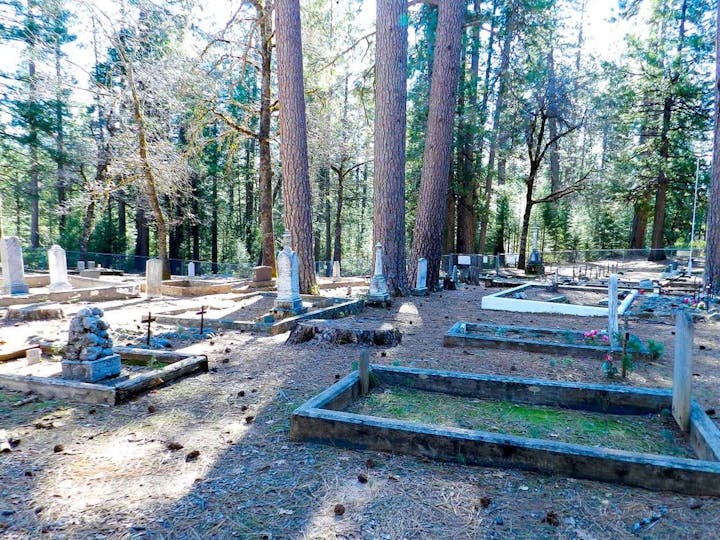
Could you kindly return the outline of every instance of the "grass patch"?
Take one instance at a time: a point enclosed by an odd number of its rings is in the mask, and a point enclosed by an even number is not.
[[[347,412],[439,425],[500,433],[593,446],[600,446],[630,451],[692,458],[696,457],[687,441],[676,427],[671,416],[657,415],[615,415],[461,397],[400,387],[383,386],[372,390],[370,395],[361,398],[347,408]]]

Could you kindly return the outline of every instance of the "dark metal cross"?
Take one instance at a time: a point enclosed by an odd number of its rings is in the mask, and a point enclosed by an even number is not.
[[[200,315],[200,333],[201,337],[203,335],[204,327],[204,316],[207,312],[207,307],[205,306],[201,306],[200,311],[196,312],[197,315]]]
[[[151,316],[153,315],[149,311],[147,315],[142,317],[141,322],[143,323],[147,323],[147,337],[146,341],[147,345],[150,345],[151,329],[151,323],[155,321],[155,317]]]

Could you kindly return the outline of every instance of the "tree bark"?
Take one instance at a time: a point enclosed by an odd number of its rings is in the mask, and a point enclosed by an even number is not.
[[[712,294],[720,295],[720,8],[716,16],[717,21],[716,30],[716,61],[715,88],[713,161],[711,184],[709,188],[709,193],[706,244],[705,282]]]
[[[310,185],[308,167],[306,117],[304,93],[301,28],[299,0],[277,0],[276,8],[277,76],[280,107],[280,126],[281,138],[280,151],[283,181],[283,198],[286,229],[291,232],[293,247],[299,260],[300,291],[307,294],[316,292],[317,288],[314,268]]]
[[[453,120],[457,95],[465,4],[459,0],[447,0],[439,5],[438,19],[430,94],[426,138],[417,211],[412,243],[411,276],[415,274],[418,258],[425,257],[428,262],[427,282],[430,289],[436,289],[439,278],[440,264],[442,253],[443,227],[446,221],[447,209],[446,201],[451,161]]]
[[[66,187],[67,183],[66,172],[66,160],[64,138],[64,129],[63,106],[61,57],[62,59],[61,42],[59,35],[55,37],[55,60],[56,82],[55,118],[56,122],[56,156],[57,171],[56,180],[57,200],[58,222],[58,237],[62,239],[66,226],[66,210],[65,206],[66,198]]]
[[[644,196],[643,198],[635,202],[633,206],[633,218],[631,228],[631,234],[629,244],[630,249],[643,249],[645,245],[645,238],[648,221],[648,212],[647,203]]]
[[[263,265],[271,267],[273,276],[276,276],[275,248],[273,216],[273,201],[272,188],[273,176],[270,143],[271,107],[272,43],[272,6],[270,0],[266,0],[263,9],[258,9],[261,45],[261,85],[259,134],[259,162],[260,224],[262,239],[262,257]]]
[[[407,0],[376,0],[376,46],[375,99],[376,103],[374,133],[374,202],[373,243],[381,243],[383,247],[383,272],[387,279],[388,289],[392,295],[406,295],[409,291],[406,266],[405,195],[405,173],[406,151],[405,143],[407,92]]]
[[[28,192],[30,198],[31,208],[30,243],[32,248],[40,248],[39,219],[39,178],[40,168],[38,148],[40,144],[36,113],[32,113],[29,119],[29,126],[30,182]],[[35,32],[30,31],[26,41],[28,45],[28,67],[29,101],[33,109],[37,108],[38,95],[35,58],[36,54],[36,41]],[[28,22],[28,28],[35,28],[33,9],[36,4],[33,0],[28,0],[27,4]]]
[[[470,76],[468,94],[468,118],[462,123],[464,135],[461,149],[462,161],[461,176],[462,180],[457,207],[457,252],[462,253],[471,253],[475,251],[477,224],[478,183],[476,178],[475,155],[476,138],[475,132],[479,127],[478,118],[483,119],[485,114],[484,108],[487,101],[487,90],[484,94],[483,105],[479,111],[477,106],[478,90],[477,92],[478,80],[480,39],[479,34],[480,30],[479,25],[474,25],[471,32],[470,55]],[[480,0],[474,0],[474,15],[479,18],[480,14]],[[491,60],[494,35],[490,33],[488,49],[488,56]]]

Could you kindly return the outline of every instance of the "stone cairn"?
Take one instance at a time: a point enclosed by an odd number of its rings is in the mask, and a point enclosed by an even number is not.
[[[95,307],[88,307],[80,310],[71,321],[69,330],[68,343],[65,350],[65,358],[62,363],[64,378],[75,379],[91,382],[118,375],[121,370],[121,363],[119,355],[113,353],[113,344],[108,331],[109,327],[107,322],[102,318],[104,314],[102,309]]]
[[[65,357],[71,360],[92,361],[113,354],[113,344],[108,332],[109,324],[103,319],[104,313],[102,309],[95,307],[81,309],[72,319],[70,325],[68,341],[65,351]]]

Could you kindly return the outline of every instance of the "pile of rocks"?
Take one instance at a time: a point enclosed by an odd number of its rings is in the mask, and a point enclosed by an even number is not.
[[[70,360],[93,361],[113,354],[113,344],[108,331],[108,323],[103,319],[104,313],[102,309],[95,307],[88,307],[80,310],[73,318],[70,324],[68,342],[65,351],[65,357]]]
[[[72,320],[70,324],[68,342],[65,352],[65,358],[62,362],[62,372],[63,378],[90,382],[94,382],[119,375],[121,371],[121,360],[119,355],[113,353],[112,341],[109,335],[107,322],[103,320],[104,311],[96,307],[81,309]]]

